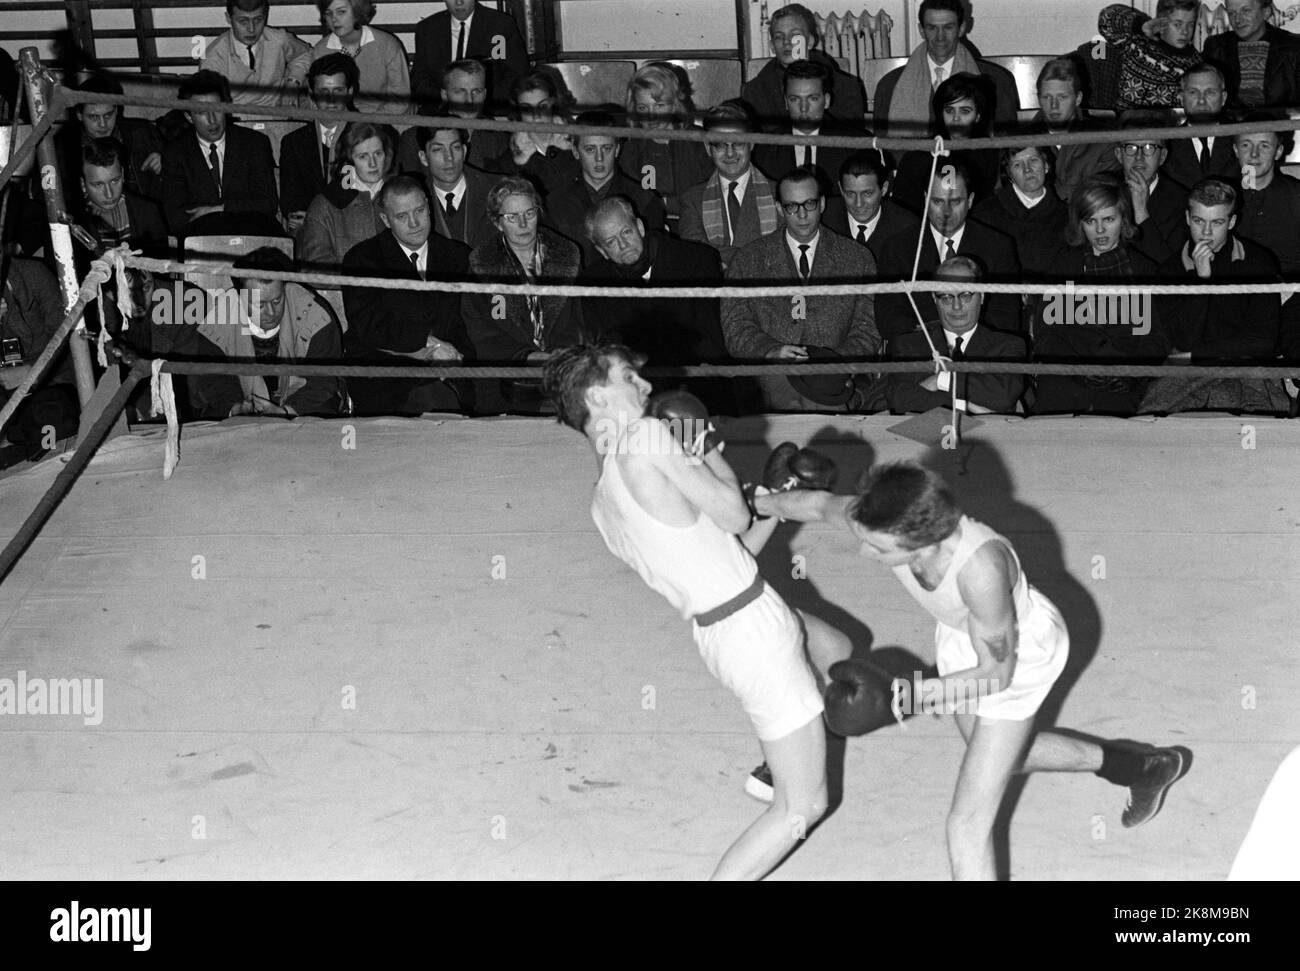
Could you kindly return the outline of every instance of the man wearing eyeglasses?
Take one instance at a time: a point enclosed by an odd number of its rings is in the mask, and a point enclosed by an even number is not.
[[[1185,219],[1187,192],[1171,178],[1162,177],[1161,169],[1168,157],[1166,141],[1145,139],[1116,143],[1114,149],[1132,205],[1134,221],[1140,232],[1132,244],[1158,263],[1173,256],[1187,239]],[[1120,123],[1121,130],[1136,130],[1168,127],[1168,117],[1162,112],[1138,109],[1124,113]]]
[[[957,408],[972,414],[1013,412],[1025,390],[1026,378],[1019,374],[958,374],[946,371],[937,374],[895,373],[887,378],[886,395],[891,412],[924,412],[936,407],[949,408],[955,399]],[[1027,359],[1026,342],[1018,335],[1002,333],[980,322],[985,294],[977,292],[936,293],[937,320],[927,321],[926,328],[935,349],[955,362],[997,360],[1020,361]],[[887,358],[900,361],[932,359],[931,345],[918,330],[890,339]],[[941,263],[932,277],[937,280],[979,282],[984,277],[980,266],[969,257],[958,256]]]
[[[815,296],[796,293],[792,296],[722,300],[722,327],[729,354],[740,359],[800,363],[875,357],[881,349],[881,340],[876,328],[873,296],[861,293],[838,296]],[[727,272],[728,284],[743,281],[768,284],[809,284],[860,283],[877,274],[871,251],[821,226],[825,203],[814,168],[801,166],[778,183],[777,199],[785,215],[786,228],[749,244],[737,253]],[[764,407],[772,411],[845,411],[854,395],[854,384],[849,375],[818,374],[793,376],[765,375],[758,377]]]

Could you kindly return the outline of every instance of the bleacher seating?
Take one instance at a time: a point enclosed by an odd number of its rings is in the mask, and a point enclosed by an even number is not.
[[[619,60],[604,61],[574,61],[538,64],[537,68],[551,71],[560,77],[572,98],[574,105],[580,109],[606,104],[623,105],[627,86],[637,68],[636,62]]]

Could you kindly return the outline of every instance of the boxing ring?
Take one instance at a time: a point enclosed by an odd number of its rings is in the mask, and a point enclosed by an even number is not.
[[[171,429],[151,427],[0,477],[0,535],[31,536],[0,588],[0,677],[103,681],[98,723],[80,714],[11,714],[0,719],[9,769],[2,813],[4,876],[40,879],[697,879],[759,810],[741,789],[760,752],[740,705],[704,671],[682,620],[604,549],[587,509],[598,467],[581,437],[545,418],[240,419],[186,425],[180,464],[160,475]],[[770,447],[786,439],[826,451],[848,483],[873,462],[921,457],[948,477],[967,511],[1012,539],[1031,580],[1059,605],[1072,631],[1071,665],[1048,704],[1057,722],[1082,731],[1192,748],[1196,761],[1156,821],[1136,832],[1119,827],[1124,794],[1093,775],[1035,775],[1007,801],[1013,878],[1165,880],[1224,877],[1272,772],[1300,735],[1291,592],[1300,580],[1297,422],[1201,413],[1157,419],[979,417],[950,449],[905,435],[898,416],[759,416],[721,421],[727,454],[743,479],[756,476]],[[947,879],[944,823],[963,746],[952,721],[922,716],[831,748],[833,811],[773,879]],[[786,523],[760,557],[761,572],[793,605],[820,615],[902,670],[932,662],[932,623],[842,531]],[[999,290],[998,285],[911,281],[874,288]],[[891,369],[840,364],[791,366],[788,371]],[[29,512],[45,503],[49,521],[31,530]],[[257,373],[258,365],[207,364]],[[996,365],[1044,373],[1047,365]]]
[[[184,461],[166,484],[158,475],[163,429],[113,439],[98,454],[0,592],[0,650],[7,676],[103,678],[102,724],[64,715],[0,717],[9,765],[3,816],[5,877],[46,879],[337,878],[566,879],[701,878],[758,808],[741,790],[759,750],[735,700],[708,676],[679,617],[606,552],[586,510],[597,466],[581,437],[544,419],[427,419],[243,420],[187,428]],[[1093,775],[1032,777],[1010,818],[1013,878],[1218,879],[1225,875],[1268,779],[1300,731],[1291,689],[1296,681],[1291,592],[1298,580],[1295,422],[1255,421],[1256,448],[1243,450],[1241,418],[1201,416],[1146,421],[1099,419],[984,419],[957,450],[929,454],[973,513],[1015,541],[1030,577],[1062,607],[1074,640],[1058,721],[1079,730],[1190,746],[1197,760],[1156,821],[1134,832],[1118,826],[1123,794]],[[843,801],[774,879],[947,879],[943,823],[962,746],[952,721],[921,716],[831,749]],[[844,627],[860,650],[902,647],[929,661],[932,627],[887,573],[830,527],[784,525],[762,556],[762,573],[793,603]],[[811,441],[837,461],[846,480],[873,461],[919,456],[927,450],[890,430],[897,417],[768,416],[725,422],[728,454],[741,474],[756,476],[770,444]],[[11,534],[61,464],[49,460],[0,482],[0,528]]]

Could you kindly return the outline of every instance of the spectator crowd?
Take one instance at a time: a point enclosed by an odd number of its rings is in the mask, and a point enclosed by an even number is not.
[[[151,255],[196,251],[211,237],[246,240],[228,277],[202,289],[201,312],[191,315],[172,281],[130,275],[144,308],[137,319],[95,321],[132,352],[193,359],[427,366],[427,379],[190,378],[185,392],[190,416],[546,412],[537,380],[440,379],[446,363],[539,365],[558,349],[591,338],[617,339],[647,354],[652,364],[929,360],[1167,365],[1169,377],[958,375],[948,371],[683,380],[716,411],[921,411],[953,404],[970,412],[1157,414],[1199,409],[1284,414],[1291,405],[1283,381],[1180,378],[1177,363],[1290,363],[1300,358],[1300,299],[1264,294],[1151,296],[1144,287],[1174,283],[1276,283],[1300,273],[1300,182],[1282,172],[1293,134],[1280,123],[1300,101],[1300,37],[1272,24],[1270,0],[1226,0],[1232,29],[1193,46],[1196,0],[1158,0],[1154,18],[1117,3],[1100,10],[1098,39],[1046,63],[1037,79],[1038,111],[1020,111],[1013,81],[969,43],[961,0],[919,3],[920,45],[871,93],[821,50],[814,15],[796,3],[771,14],[772,60],[727,101],[695,105],[685,72],[667,61],[640,67],[620,104],[574,106],[558,74],[531,66],[515,19],[469,0],[452,0],[416,28],[414,57],[376,24],[372,0],[317,0],[326,34],[314,47],[274,25],[272,0],[227,0],[228,31],[209,41],[199,69],[180,84],[188,109],[147,123],[110,104],[79,104],[56,138],[66,205],[76,225],[81,270],[99,248],[126,243]],[[258,272],[297,269],[401,280],[676,287],[871,283],[911,278],[914,266],[925,280],[1058,284],[1043,297],[966,291],[876,296],[851,289],[835,296],[615,300],[276,283]],[[39,185],[32,186],[28,217],[10,223],[1,316],[6,356],[0,396],[14,389],[60,317],[50,270]],[[931,176],[931,153],[874,151],[872,135],[976,139],[1028,132],[1042,137],[1032,148],[953,151]],[[707,134],[705,141],[465,129],[463,120],[488,118]],[[283,136],[276,156],[266,135],[209,106],[231,100],[246,107],[300,103],[323,113]],[[75,419],[76,394],[48,392],[33,398],[10,441],[26,441],[50,418]],[[420,115],[427,127],[328,120],[343,110]],[[1252,134],[1179,138],[1178,126],[1254,122]],[[1061,145],[1062,134],[1133,132],[1131,140]],[[82,91],[121,93],[111,76],[80,78]],[[809,140],[782,146],[753,144],[758,131]],[[1097,297],[1092,284],[1125,284],[1126,296]],[[816,136],[856,138],[858,147],[817,145]]]

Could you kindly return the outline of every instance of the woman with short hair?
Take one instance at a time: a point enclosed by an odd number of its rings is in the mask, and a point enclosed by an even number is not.
[[[376,11],[376,4],[371,0],[315,0],[326,34],[311,51],[312,62],[330,54],[341,52],[353,58],[360,72],[360,84],[354,99],[358,111],[397,114],[413,113],[407,53],[400,40],[391,33],[370,26]]]

